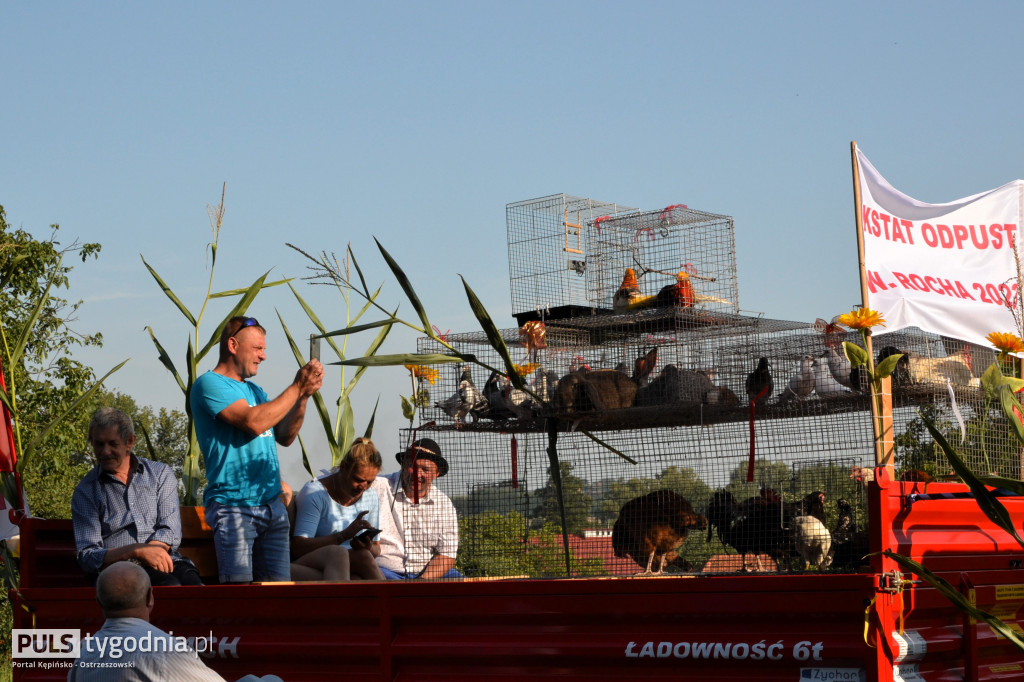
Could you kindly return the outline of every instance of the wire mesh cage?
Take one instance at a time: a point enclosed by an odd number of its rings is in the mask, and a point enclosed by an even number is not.
[[[588,226],[603,217],[638,211],[634,208],[565,194],[554,195],[507,204],[506,214],[510,283],[513,315],[536,314],[542,311],[559,316],[590,305],[586,288],[587,253],[589,236]]]
[[[545,348],[522,346],[520,328],[500,332],[528,382],[529,393],[511,388],[498,374],[455,363],[438,366],[430,404],[420,411],[420,430],[439,442],[452,466],[448,476],[438,482],[457,506],[461,534],[458,564],[464,574],[478,577],[627,575],[639,572],[850,571],[861,568],[867,524],[864,477],[874,465],[870,388],[845,361],[841,341],[861,342],[858,334],[811,324],[696,310],[670,309],[554,320],[546,325]],[[1020,477],[1021,449],[1010,436],[1001,406],[981,388],[980,374],[996,360],[993,350],[909,329],[874,338],[875,356],[905,353],[892,378],[896,471],[915,480],[942,479],[950,469],[924,427],[925,418],[934,421],[975,471]],[[447,343],[497,369],[504,365],[482,333],[448,334]],[[585,386],[598,375],[630,390],[631,399],[621,404],[606,396],[607,386]],[[565,515],[556,497],[548,434],[554,431]],[[446,352],[436,340],[420,339],[418,352]],[[459,414],[471,394],[474,407]]]
[[[588,223],[592,237],[589,243],[586,276],[589,299],[593,305],[620,311],[633,302],[622,299],[629,269],[636,280],[636,298],[663,305],[674,303],[683,307],[697,306],[710,311],[739,313],[738,289],[733,219],[728,216],[712,214],[677,204],[658,210],[595,218]]]

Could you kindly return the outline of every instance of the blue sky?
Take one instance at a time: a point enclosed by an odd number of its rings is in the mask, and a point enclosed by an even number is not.
[[[105,333],[105,348],[83,355],[100,373],[131,357],[109,384],[148,405],[181,408],[180,392],[157,359],[144,327],[150,324],[175,358],[183,358],[188,327],[142,266],[142,254],[189,306],[199,308],[207,283],[208,203],[216,203],[226,181],[227,205],[214,289],[240,288],[272,268],[272,278],[303,276],[306,262],[283,244],[341,253],[350,241],[371,280],[385,282],[386,301],[401,300],[372,242],[375,235],[406,269],[439,327],[460,332],[476,329],[457,274],[464,274],[501,326],[512,326],[503,207],[510,202],[561,192],[650,209],[677,203],[735,217],[741,308],[777,318],[809,321],[847,311],[859,300],[849,145],[853,139],[897,189],[926,202],[949,201],[1023,177],[1019,35],[1024,9],[1019,3],[611,2],[323,2],[33,3],[0,1],[0,62],[2,69],[0,200],[11,224],[43,237],[51,223],[60,223],[62,238],[102,243],[101,259],[75,268],[71,296],[85,301],[76,327]],[[289,292],[279,290],[260,295],[250,312],[270,327],[270,357],[257,379],[274,396],[295,370],[276,319],[275,308],[300,337],[311,330]],[[370,371],[357,394],[357,421],[364,422],[378,393],[382,404],[375,438],[384,454],[398,450],[399,392],[408,390],[404,369]],[[338,295],[299,284],[326,324],[342,326],[345,312]],[[281,453],[289,480],[302,481],[294,448]],[[396,332],[387,348],[391,353],[414,349],[413,336]],[[214,323],[228,308],[216,303],[206,317]],[[307,423],[303,436],[315,441],[318,424]]]

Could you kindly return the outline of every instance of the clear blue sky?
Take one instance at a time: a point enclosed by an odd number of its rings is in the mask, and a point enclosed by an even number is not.
[[[188,327],[142,266],[141,253],[189,305],[197,309],[206,285],[207,204],[217,201],[225,181],[228,202],[214,289],[241,287],[273,267],[272,277],[303,276],[306,263],[284,243],[341,253],[350,241],[374,282],[389,278],[370,237],[378,237],[406,269],[441,329],[474,330],[457,273],[465,274],[501,326],[512,326],[503,207],[509,202],[562,192],[651,209],[677,203],[735,217],[741,308],[781,319],[810,320],[847,311],[859,300],[849,144],[854,139],[893,185],[921,201],[946,202],[1022,177],[1020,26],[1024,25],[1024,5],[1018,3],[628,2],[320,2],[34,3],[3,0],[0,4],[0,63],[2,67],[0,198],[11,224],[45,237],[49,223],[60,223],[62,238],[103,243],[100,261],[75,267],[71,297],[85,300],[76,328],[105,333],[105,348],[82,356],[100,373],[129,356],[133,358],[109,385],[153,406],[182,408],[179,389],[159,363],[144,327],[150,324],[175,358],[183,358]],[[272,395],[280,391],[295,370],[274,312],[276,308],[300,337],[311,330],[287,290],[261,295],[249,311],[270,327],[270,357],[257,379]],[[375,437],[385,455],[398,449],[399,391],[408,391],[404,369],[370,371],[357,398],[357,421],[364,423],[378,394],[382,405]],[[301,285],[327,326],[343,325],[341,298]],[[289,480],[302,481],[295,449],[281,453]],[[414,350],[414,337],[395,333],[388,352]],[[399,302],[399,289],[388,279],[385,300]],[[303,436],[315,440],[318,424],[307,422]],[[228,308],[217,304],[206,319],[219,318]]]

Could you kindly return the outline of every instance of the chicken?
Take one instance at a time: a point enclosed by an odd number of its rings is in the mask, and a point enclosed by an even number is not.
[[[850,393],[850,390],[838,382],[832,375],[828,367],[827,354],[814,360],[813,365],[815,377],[814,382],[814,392],[822,398],[828,398]]]
[[[793,547],[803,560],[805,571],[811,564],[823,568],[827,566],[831,560],[829,553],[831,547],[832,537],[824,523],[814,516],[807,515],[793,517],[791,524],[791,535]]]
[[[809,395],[813,392],[815,384],[814,359],[811,355],[805,355],[798,361],[795,374],[790,378],[787,386],[780,395],[778,401],[784,403],[794,400],[799,400]]]
[[[928,358],[912,354],[907,355],[910,380],[917,383],[945,383],[947,379],[955,385],[971,385],[973,376],[972,369],[972,356],[968,347],[959,351],[940,358]]]
[[[754,553],[758,571],[765,570],[759,556],[767,553],[778,560],[788,555],[789,536],[784,525],[784,517],[780,504],[772,498],[773,491],[762,491],[762,498],[752,498],[741,505],[736,505],[729,491],[721,490],[714,494],[707,510],[708,530],[708,542],[712,538],[712,526],[721,541],[741,554],[743,558],[743,571],[747,571],[747,555]]]
[[[457,429],[461,426],[462,422],[468,415],[473,414],[474,421],[487,411],[488,402],[484,395],[474,384],[469,365],[464,365],[456,393],[444,401],[434,404],[440,408],[450,417],[454,418]]]
[[[619,288],[615,293],[613,297],[613,310],[616,312],[624,312],[628,310],[631,305],[645,298],[639,288],[635,272],[632,268],[627,268],[622,282]]]
[[[707,527],[707,518],[693,512],[692,505],[682,496],[670,490],[660,490],[632,499],[623,505],[612,530],[612,546],[616,556],[632,558],[638,565],[645,568],[641,575],[663,574],[666,563],[674,563],[678,559],[677,549],[685,540],[688,530],[692,528],[701,530]],[[652,567],[656,556],[660,559],[658,570],[653,572]]]
[[[745,387],[746,393],[750,402],[765,403],[772,394],[774,387],[770,369],[770,364],[766,357],[761,357],[755,369],[748,376],[746,380]]]
[[[676,282],[662,288],[656,296],[655,305],[660,306],[673,306],[685,308],[693,307],[695,300],[695,293],[688,273],[681,271],[676,274]]]
[[[850,570],[860,565],[869,551],[868,539],[866,533],[858,531],[855,517],[851,505],[844,499],[839,499],[836,504],[838,516],[838,521],[835,529],[832,533],[832,541],[827,560],[829,565],[836,569]]]

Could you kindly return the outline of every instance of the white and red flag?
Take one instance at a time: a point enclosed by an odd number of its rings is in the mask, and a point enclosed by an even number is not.
[[[1018,179],[998,188],[944,204],[929,204],[913,199],[892,187],[857,147],[856,151],[861,197],[860,213],[863,225],[864,266],[868,292],[867,306],[881,313],[887,326],[874,332],[878,334],[914,326],[926,331],[988,346],[985,337],[992,332],[1018,332],[1016,322],[1005,301],[1017,302],[1017,269],[1014,252],[1024,208],[1024,181]]]

